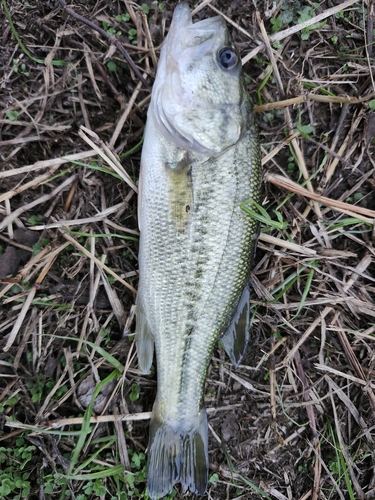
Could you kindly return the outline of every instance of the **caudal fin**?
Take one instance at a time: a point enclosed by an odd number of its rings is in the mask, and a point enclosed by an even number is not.
[[[184,489],[200,495],[204,494],[207,486],[208,472],[208,428],[206,410],[202,409],[194,422],[189,425],[182,421],[172,424],[165,422],[160,422],[156,417],[152,418],[150,428],[150,437],[148,453],[148,476],[147,480],[149,497],[153,500],[161,498],[169,492],[175,483],[180,482]]]

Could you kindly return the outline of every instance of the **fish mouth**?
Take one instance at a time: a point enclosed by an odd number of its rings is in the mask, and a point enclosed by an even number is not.
[[[149,116],[153,115],[160,132],[167,141],[196,156],[197,161],[218,156],[239,140],[243,127],[242,120],[238,120],[241,105],[239,91],[231,101],[222,86],[220,92],[211,91],[215,86],[215,78],[221,83],[221,76],[217,76],[217,71],[222,71],[218,62],[218,56],[223,48],[232,46],[226,24],[222,16],[217,16],[193,23],[190,9],[187,3],[183,2],[176,7],[167,37],[162,49],[159,61],[158,74],[153,87],[153,100],[149,109]],[[233,70],[233,82],[238,77],[242,67],[238,65]],[[196,69],[197,79],[193,74]],[[213,131],[215,127],[219,132]],[[228,130],[224,135],[223,130]]]
[[[216,16],[193,23],[190,9],[187,3],[183,2],[183,3],[178,4],[175,10],[168,35],[168,40],[170,40],[170,46],[172,47],[176,46],[177,40],[184,40],[184,47],[192,47],[198,45],[218,34],[219,31],[227,31],[226,25],[222,16]]]

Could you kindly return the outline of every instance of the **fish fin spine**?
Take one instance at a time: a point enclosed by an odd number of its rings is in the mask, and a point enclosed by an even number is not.
[[[239,301],[235,314],[229,327],[222,338],[220,339],[223,347],[230,358],[235,368],[237,368],[241,361],[245,353],[250,337],[250,292],[249,285],[246,285]]]
[[[136,333],[135,337],[136,341],[136,346],[139,368],[144,372],[148,372],[150,369],[152,364],[154,351],[154,339],[150,329],[147,323],[146,316],[145,312],[139,300],[137,300],[136,319]]]

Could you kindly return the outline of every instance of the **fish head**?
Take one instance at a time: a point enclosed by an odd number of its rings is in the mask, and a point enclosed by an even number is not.
[[[180,148],[189,152],[216,157],[238,142],[246,125],[246,93],[244,87],[240,57],[230,38],[226,23],[220,15],[193,24],[189,7],[186,3],[180,3],[176,7],[168,35],[162,49],[149,112],[153,114],[161,134]]]

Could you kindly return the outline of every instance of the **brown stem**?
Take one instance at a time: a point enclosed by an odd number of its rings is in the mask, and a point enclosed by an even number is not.
[[[84,17],[76,13],[71,9],[67,6],[64,0],[59,0],[61,7],[65,10],[67,14],[80,21],[96,31],[109,40],[112,42],[121,53],[129,65],[142,83],[146,89],[150,91],[151,89],[132,59],[119,41],[114,36],[110,35],[104,30],[91,21]]]

